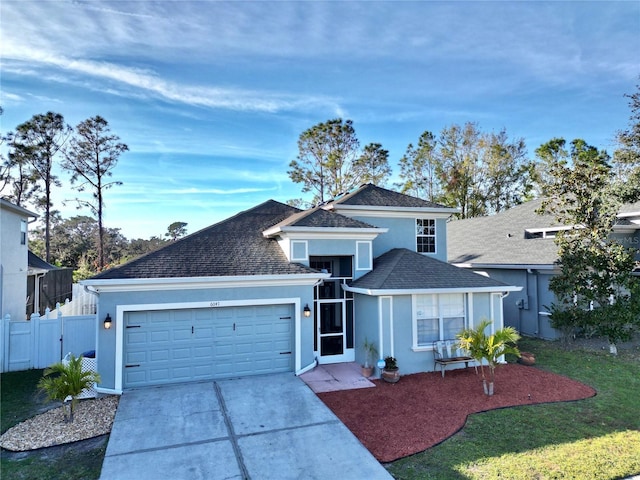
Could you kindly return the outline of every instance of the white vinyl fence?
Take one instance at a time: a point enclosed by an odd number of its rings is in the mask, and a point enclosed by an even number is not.
[[[12,320],[8,314],[0,320],[0,371],[4,372],[44,368],[61,361],[67,353],[73,353],[76,357],[87,351],[95,350],[96,342],[96,314],[71,316],[63,315],[58,307],[55,311],[46,310],[45,315],[32,314],[30,321],[20,320]]]
[[[72,286],[72,301],[67,300],[63,305],[57,307],[58,311],[65,315],[88,315],[96,313],[96,295],[86,291],[82,285],[75,283]]]

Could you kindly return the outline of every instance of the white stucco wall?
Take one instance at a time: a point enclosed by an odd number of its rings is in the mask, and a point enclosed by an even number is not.
[[[28,260],[28,241],[21,245],[21,220],[28,222],[35,214],[1,199],[0,200],[0,270],[2,275],[0,287],[1,291],[0,312],[3,318],[6,314],[10,314],[12,319],[26,319],[26,307]]]

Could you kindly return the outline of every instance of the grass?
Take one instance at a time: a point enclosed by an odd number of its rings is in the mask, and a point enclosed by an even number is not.
[[[91,480],[99,478],[106,447],[106,439],[87,449],[76,447],[57,447],[53,449],[46,449],[18,456],[8,455],[3,451],[0,460],[0,478],[9,478],[17,480],[72,480],[76,479]],[[2,432],[23,421],[46,410],[50,406],[45,403],[46,396],[39,392],[36,385],[42,376],[43,370],[29,370],[25,371],[2,373],[0,381],[0,420]]]
[[[446,480],[489,479],[551,479],[612,480],[640,473],[640,416],[637,411],[640,394],[640,350],[622,351],[616,359],[607,353],[582,350],[564,351],[554,342],[525,339],[520,342],[520,349],[535,352],[537,366],[575,379],[594,387],[598,393],[595,397],[575,402],[526,406],[492,411],[470,416],[463,430],[441,444],[426,451],[387,465],[388,470],[397,479]],[[1,458],[0,463],[1,478],[47,480],[98,479],[106,447],[106,440],[101,444],[86,450],[67,448],[55,453],[32,454],[20,459]],[[0,407],[2,431],[46,409],[42,395],[37,392],[36,384],[42,374],[42,369],[2,374],[0,388]]]
[[[563,351],[557,343],[532,339],[523,339],[520,343],[521,350],[535,352],[537,367],[576,379],[595,388],[598,392],[595,397],[581,401],[527,406],[492,411],[470,416],[463,430],[441,444],[423,452],[387,465],[389,472],[397,479],[577,479],[612,480],[640,473],[640,418],[638,406],[640,395],[640,350],[621,352],[617,358],[604,352],[583,350]]]

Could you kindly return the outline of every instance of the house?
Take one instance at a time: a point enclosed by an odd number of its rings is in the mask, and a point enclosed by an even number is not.
[[[452,221],[448,224],[448,261],[454,265],[474,271],[503,282],[522,287],[521,291],[515,292],[504,303],[504,321],[506,326],[512,326],[524,335],[550,339],[558,338],[560,334],[550,326],[548,308],[555,300],[554,294],[549,289],[549,281],[557,272],[558,248],[553,239],[557,232],[569,228],[556,222],[552,215],[540,215],[535,212],[541,207],[542,199],[536,199],[491,216]],[[618,216],[618,222],[612,235],[627,246],[638,248],[640,244],[640,203],[624,205]]]
[[[123,265],[81,282],[98,296],[98,320],[97,359],[102,391],[115,393],[134,387],[278,372],[302,373],[321,363],[364,361],[361,346],[365,337],[377,345],[380,356],[395,356],[403,373],[433,370],[433,340],[453,338],[458,331],[486,317],[494,320],[493,328],[502,328],[502,298],[520,288],[447,264],[446,223],[453,209],[368,184],[330,201],[305,211],[270,200]]]
[[[0,197],[0,313],[3,319],[7,314],[14,320],[26,320],[27,283],[28,267],[28,225],[31,220],[37,218],[36,214],[22,207],[16,205]]]
[[[67,300],[72,300],[73,268],[61,268],[47,262],[29,250],[28,255],[27,300],[27,317],[34,313],[43,314],[47,308],[52,309],[56,308],[56,303],[63,303]]]

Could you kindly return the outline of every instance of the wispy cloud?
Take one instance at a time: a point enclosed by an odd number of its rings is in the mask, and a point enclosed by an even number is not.
[[[190,188],[176,189],[168,189],[161,192],[164,194],[177,194],[181,195],[185,194],[194,195],[206,195],[210,194],[217,195],[230,195],[275,191],[276,188],[263,189],[255,188],[233,188],[229,189],[211,188],[202,188],[188,187]]]
[[[53,55],[22,48],[14,49],[10,48],[6,55],[49,68],[53,67],[78,74],[83,74],[135,88],[148,94],[168,101],[195,106],[243,111],[274,112],[294,110],[305,110],[322,107],[336,111],[340,108],[332,99],[319,96],[310,96],[207,86],[187,85],[162,79],[151,70],[128,67],[108,62],[99,62]],[[38,74],[36,68],[21,72],[34,75]],[[67,81],[64,77],[53,77],[60,81]],[[11,65],[5,71],[12,71]]]

